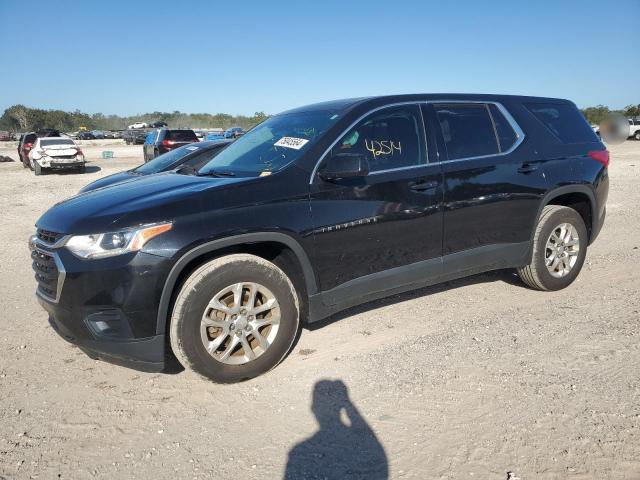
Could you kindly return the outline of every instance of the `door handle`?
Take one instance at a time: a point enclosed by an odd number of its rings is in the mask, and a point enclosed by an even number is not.
[[[412,182],[409,187],[411,191],[421,192],[429,190],[437,187],[440,184],[436,181],[423,181],[421,182]]]
[[[538,170],[539,166],[536,164],[528,163],[524,162],[518,169],[518,173],[523,173],[525,174],[533,172],[537,170]]]

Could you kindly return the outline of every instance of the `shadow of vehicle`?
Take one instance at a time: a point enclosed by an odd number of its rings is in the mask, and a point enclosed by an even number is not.
[[[284,480],[315,479],[357,479],[380,480],[389,478],[388,460],[384,449],[371,428],[351,401],[345,384],[341,381],[321,380],[315,384],[311,408],[319,425],[319,429],[314,435],[298,444],[290,450],[284,476]]]
[[[506,269],[487,272],[422,288],[376,300],[371,301],[336,313],[329,317],[320,321],[305,325],[304,328],[312,331],[333,323],[348,317],[382,307],[454,289],[481,283],[490,283],[498,281],[504,282],[510,285],[527,288],[519,279],[514,269]]]

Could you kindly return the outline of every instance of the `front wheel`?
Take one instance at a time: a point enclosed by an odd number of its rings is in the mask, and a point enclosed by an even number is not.
[[[42,167],[36,162],[33,162],[34,172],[36,176],[42,175],[43,171]]]
[[[547,291],[560,290],[570,285],[578,275],[585,260],[588,241],[588,234],[584,221],[577,211],[568,207],[553,205],[549,205],[544,207],[537,226],[534,237],[532,258],[530,264],[518,269],[518,273],[523,282],[532,288]]]
[[[638,131],[634,134],[634,136],[635,140],[636,140],[640,141],[640,130]]]
[[[195,270],[185,282],[177,296],[171,319],[170,336],[172,350],[182,365],[215,382],[222,383],[232,383],[255,377],[272,369],[286,356],[296,337],[299,326],[299,305],[296,290],[286,274],[274,264],[254,255],[244,254],[234,254],[215,259]]]

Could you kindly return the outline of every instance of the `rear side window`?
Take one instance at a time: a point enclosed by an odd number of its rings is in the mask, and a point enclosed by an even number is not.
[[[588,124],[583,116],[574,105],[570,104],[538,103],[526,103],[525,106],[554,136],[564,143],[570,144],[598,142],[598,139],[593,130]]]
[[[492,119],[486,104],[435,104],[434,106],[444,139],[449,160],[490,155],[496,154],[500,152]]]
[[[182,141],[192,141],[197,140],[196,135],[193,130],[168,130],[165,137],[167,140]]]

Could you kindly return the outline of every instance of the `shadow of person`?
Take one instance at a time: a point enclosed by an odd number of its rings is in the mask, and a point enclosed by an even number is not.
[[[341,381],[320,380],[314,387],[311,409],[315,416],[319,425],[319,430],[311,437],[298,444],[290,450],[284,476],[284,480],[325,479],[369,479],[373,480],[388,479],[388,461],[383,447],[370,427],[349,398],[346,385]]]

